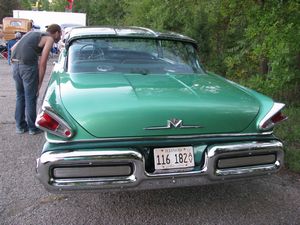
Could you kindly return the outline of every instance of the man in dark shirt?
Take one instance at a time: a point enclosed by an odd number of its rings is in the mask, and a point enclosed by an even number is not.
[[[37,32],[33,31],[29,32],[25,35],[15,44],[11,50],[12,52],[11,58],[12,64],[13,76],[16,86],[16,108],[15,112],[16,128],[16,133],[21,134],[29,130],[29,134],[35,135],[41,131],[35,126],[36,114],[36,106],[38,93],[42,83],[46,70],[48,57],[53,44],[59,42],[61,35],[61,30],[60,26],[56,24],[53,24],[47,27],[47,32]]]

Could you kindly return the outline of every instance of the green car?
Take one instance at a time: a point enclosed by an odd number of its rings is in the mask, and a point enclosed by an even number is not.
[[[53,70],[44,99],[42,108],[36,120],[36,125],[45,132],[46,141],[40,157],[37,161],[37,175],[47,190],[55,192],[71,190],[128,190],[166,188],[207,184],[265,175],[278,171],[283,166],[283,146],[281,141],[273,135],[273,126],[287,118],[280,113],[285,104],[275,102],[270,98],[225,79],[202,68],[197,51],[197,43],[191,38],[175,33],[162,33],[139,27],[82,27],[72,29],[58,61]]]

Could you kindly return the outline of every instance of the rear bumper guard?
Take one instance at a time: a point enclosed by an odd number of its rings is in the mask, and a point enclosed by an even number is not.
[[[44,186],[50,191],[55,192],[69,190],[94,190],[109,189],[113,190],[122,189],[150,189],[185,186],[190,186],[221,182],[221,181],[270,174],[278,171],[283,166],[283,151],[281,142],[274,140],[265,142],[246,142],[219,144],[208,146],[204,155],[204,165],[200,168],[195,168],[193,171],[148,174],[145,170],[145,164],[143,155],[137,151],[125,149],[112,150],[106,151],[100,150],[86,151],[82,150],[62,151],[59,152],[51,151],[43,153],[41,157],[37,159],[37,176]]]

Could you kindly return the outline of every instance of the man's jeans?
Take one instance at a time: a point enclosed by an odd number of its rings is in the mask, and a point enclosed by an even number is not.
[[[37,129],[35,126],[36,114],[36,110],[38,87],[38,65],[26,65],[17,63],[13,63],[12,66],[13,73],[13,77],[15,81],[16,89],[16,108],[15,112],[16,128],[21,130],[22,129],[29,130],[33,131]],[[26,121],[25,119],[26,116]]]

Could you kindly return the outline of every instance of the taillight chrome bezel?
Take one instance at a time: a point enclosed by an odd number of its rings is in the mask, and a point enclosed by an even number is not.
[[[45,131],[57,136],[68,139],[74,136],[75,132],[67,122],[61,118],[50,109],[47,107],[43,107],[42,111],[38,114],[37,118],[35,123],[38,128]],[[45,113],[47,114],[53,119],[59,123],[59,125],[56,130],[52,130],[41,126],[40,125],[38,122]],[[67,135],[66,136],[66,131],[69,131],[69,134]]]
[[[259,129],[263,131],[269,130],[273,128],[277,123],[273,123],[271,120],[273,116],[274,116],[282,110],[285,106],[285,104],[281,103],[274,103],[272,108],[271,109],[266,115],[260,122],[258,126]],[[287,119],[288,118],[284,116],[282,120],[278,122],[281,122]]]

